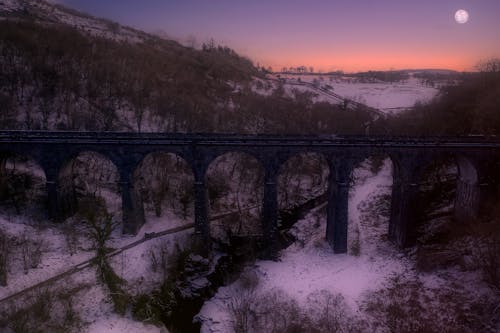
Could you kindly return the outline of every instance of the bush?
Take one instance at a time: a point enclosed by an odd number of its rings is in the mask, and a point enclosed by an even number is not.
[[[498,289],[500,289],[500,239],[488,238],[490,239],[485,239],[483,243],[479,246],[480,258],[481,267],[486,281]]]
[[[132,314],[134,319],[156,325],[160,325],[168,321],[177,305],[176,291],[175,282],[167,280],[160,289],[154,291],[150,294],[142,294],[135,297],[132,303]]]
[[[252,332],[254,328],[254,326],[258,319],[258,305],[259,307],[256,291],[259,281],[257,275],[252,272],[245,272],[240,278],[237,285],[235,295],[229,302],[227,306],[233,322],[233,328],[235,332],[241,333]]]
[[[86,285],[78,285],[72,288],[56,289],[47,289],[37,290],[27,295],[23,296],[14,303],[3,304],[0,309],[0,331],[10,333],[23,333],[27,332],[40,333],[44,332],[63,333],[81,329],[82,322],[75,311],[73,304],[73,299],[78,292],[86,288]]]
[[[168,241],[163,241],[158,245],[154,245],[150,246],[149,251],[149,255],[151,263],[151,268],[154,273],[158,272],[162,274],[163,280],[166,280],[172,258],[169,256],[168,245]]]
[[[469,292],[461,286],[449,282],[444,286],[432,289],[425,287],[421,281],[414,277],[394,276],[385,287],[367,295],[361,306],[362,310],[369,315],[373,331],[379,330],[390,332],[412,333],[421,332],[489,332],[498,324],[499,318],[495,312],[499,301],[498,296],[493,296],[478,295],[474,292]]]
[[[314,327],[320,332],[344,332],[348,333],[355,332],[363,332],[367,328],[365,322],[350,313],[350,310],[343,297],[341,294],[333,294],[326,290],[321,290],[308,295],[308,313],[310,318],[313,318]]]
[[[76,227],[74,222],[72,221],[66,221],[62,226],[62,231],[65,237],[66,245],[69,253],[72,255],[76,254],[78,250],[79,244],[79,231]]]
[[[158,269],[163,270],[163,275],[164,279],[160,288],[148,294],[143,294],[136,296],[132,299],[132,316],[136,320],[158,325],[169,322],[175,309],[177,308],[179,295],[178,290],[180,283],[185,272],[186,264],[193,249],[181,249],[177,243],[174,247],[174,250],[168,254],[166,243],[162,243],[159,254],[150,250],[151,255],[152,265],[158,265]]]
[[[10,246],[8,238],[6,234],[0,229],[0,286],[7,286],[8,276],[7,278],[8,272],[8,266],[10,250]]]
[[[115,312],[119,314],[124,315],[128,307],[130,300],[128,293],[121,287],[127,282],[124,280],[115,273],[111,266],[105,258],[97,258],[98,262],[98,274],[101,281],[107,286],[109,290],[110,296],[114,305]]]
[[[22,257],[24,273],[27,274],[29,269],[37,268],[41,261],[43,245],[43,239],[33,239],[29,238],[25,233],[20,240],[21,243]]]
[[[104,283],[108,288],[116,313],[124,315],[129,304],[130,298],[122,286],[127,282],[116,274],[106,258],[109,251],[106,244],[110,238],[112,233],[117,225],[113,220],[111,215],[106,211],[104,199],[100,198],[88,198],[81,202],[79,207],[80,213],[83,216],[88,238],[94,243],[96,251],[95,263],[97,266],[97,273],[100,281]]]
[[[473,227],[473,232],[476,236],[474,256],[475,261],[478,263],[483,275],[485,281],[492,286],[500,291],[500,225],[496,219],[489,222],[482,222],[476,223]]]
[[[361,247],[360,242],[360,234],[359,227],[356,225],[355,224],[353,231],[353,237],[352,241],[350,245],[349,251],[351,255],[356,256],[360,256]]]
[[[239,281],[233,297],[227,304],[227,308],[232,320],[233,330],[238,333],[255,332],[270,332],[274,333],[307,332],[313,333],[328,332],[362,332],[366,327],[365,323],[351,314],[342,296],[333,294],[324,290],[311,294],[307,297],[307,305],[305,309],[299,307],[298,303],[282,290],[273,290],[262,295],[257,294],[255,278],[247,272]]]
[[[107,212],[104,200],[101,198],[83,198],[79,204],[79,213],[83,218],[87,236],[94,244],[93,245],[97,251],[97,255],[103,255],[107,252],[106,243],[110,238],[112,233],[118,225],[119,223],[114,221],[112,216]],[[100,250],[104,253],[99,253]]]

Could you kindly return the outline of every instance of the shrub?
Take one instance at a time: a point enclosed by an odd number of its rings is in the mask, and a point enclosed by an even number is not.
[[[29,269],[37,268],[41,261],[43,246],[43,241],[40,239],[30,239],[25,233],[20,239],[21,245],[22,257],[24,273],[27,274]]]
[[[149,251],[149,255],[151,263],[151,268],[153,272],[157,272],[161,273],[164,280],[166,280],[172,257],[169,256],[168,245],[168,241],[163,241],[159,244],[150,246]]]
[[[340,294],[334,294],[326,290],[320,290],[309,295],[307,299],[308,301],[308,314],[314,324],[314,327],[320,332],[344,332],[348,333],[355,332],[363,332],[366,328],[366,323],[352,314],[342,295]]]
[[[102,255],[98,251],[103,251],[103,255],[107,252],[106,243],[110,238],[112,233],[118,225],[120,223],[113,221],[112,216],[106,211],[104,199],[95,197],[96,198],[83,198],[79,204],[79,213],[83,218],[87,236],[94,244],[94,248],[98,250],[97,256]]]
[[[79,207],[80,213],[84,218],[88,238],[93,241],[96,252],[95,264],[97,265],[97,273],[100,280],[108,287],[111,299],[114,305],[115,311],[120,314],[125,314],[129,303],[130,297],[123,288],[126,281],[117,275],[107,260],[107,254],[109,250],[106,245],[112,233],[117,225],[113,220],[111,215],[106,211],[104,199],[100,198],[88,198],[81,202]]]
[[[110,296],[114,305],[115,311],[119,314],[124,315],[126,311],[129,304],[130,298],[126,291],[122,287],[126,281],[124,280],[115,273],[108,261],[104,258],[98,258],[98,274],[101,281],[107,286],[109,290]]]
[[[361,249],[360,242],[360,234],[359,227],[356,225],[355,225],[353,230],[354,232],[352,233],[354,233],[352,241],[350,245],[350,254],[352,254],[354,256],[359,256],[360,254],[360,247]]]
[[[62,231],[64,235],[68,252],[72,255],[76,254],[78,249],[79,243],[79,233],[74,223],[70,222],[71,221],[66,221],[62,226]]]
[[[1,230],[0,231],[0,286],[7,286],[8,263],[10,251],[10,246],[8,238],[6,234]]]
[[[73,299],[78,292],[86,288],[86,285],[78,285],[72,288],[40,289],[23,296],[14,303],[2,304],[0,310],[0,332],[22,333],[29,332],[39,333],[44,332],[63,333],[81,329],[81,320],[78,316],[73,306]]]
[[[323,290],[310,294],[307,299],[307,305],[305,309],[301,308],[296,301],[281,290],[276,289],[259,296],[257,292],[255,281],[256,276],[246,273],[238,282],[233,296],[227,304],[227,309],[232,319],[233,330],[238,333],[253,332],[269,332],[273,333],[308,332],[312,333],[329,332],[362,332],[366,327],[365,323],[351,314],[342,296],[333,294],[327,291]]]
[[[132,298],[132,315],[135,320],[146,322],[157,325],[169,322],[175,309],[177,308],[178,300],[178,288],[183,276],[185,273],[186,264],[193,249],[189,248],[185,249],[181,249],[179,245],[175,243],[174,250],[168,254],[165,242],[161,244],[160,250],[160,254],[154,254],[157,259],[159,255],[158,269],[164,270],[164,279],[160,288],[148,294],[141,294]],[[155,265],[155,260],[151,255],[152,265]]]
[[[383,288],[367,295],[361,306],[362,310],[370,316],[371,320],[372,330],[378,330],[392,332],[412,333],[421,332],[488,332],[498,324],[498,316],[495,312],[498,304],[498,296],[477,295],[475,291],[468,291],[461,286],[452,282],[437,288],[427,288],[416,277],[396,276],[390,279],[387,285]]]
[[[484,241],[482,245],[479,246],[481,268],[486,281],[500,290],[500,239],[490,238]]]
[[[177,305],[177,301],[175,291],[175,284],[171,281],[166,281],[159,290],[155,290],[150,294],[142,294],[135,297],[132,303],[132,315],[135,320],[146,322],[156,325],[160,325],[165,322],[168,321]]]
[[[235,295],[229,302],[227,306],[232,319],[232,323],[234,331],[240,333],[252,332],[254,328],[254,324],[258,321],[258,300],[256,290],[259,282],[256,274],[252,272],[245,272],[240,278],[237,285]]]

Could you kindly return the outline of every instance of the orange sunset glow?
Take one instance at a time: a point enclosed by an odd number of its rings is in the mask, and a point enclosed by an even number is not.
[[[148,31],[158,31],[183,43],[189,40],[199,46],[212,38],[217,44],[228,46],[262,66],[280,70],[284,67],[305,65],[314,67],[316,71],[342,70],[347,71],[419,68],[443,68],[465,71],[473,70],[478,62],[485,59],[500,56],[500,45],[497,33],[500,29],[500,2],[492,0],[476,1],[457,0],[434,1],[428,0],[416,2],[387,0],[375,1],[315,1],[296,0],[256,1],[248,2],[223,0],[211,2],[198,0],[180,1],[153,1],[147,5],[137,1],[129,0],[117,2],[90,0],[60,0],[63,4],[115,20]],[[460,25],[455,18],[455,12],[461,8],[467,9],[467,21]]]

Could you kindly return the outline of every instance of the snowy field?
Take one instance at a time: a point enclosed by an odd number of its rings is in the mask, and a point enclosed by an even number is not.
[[[308,85],[297,85],[303,83],[307,83],[312,84],[316,81],[317,86],[332,92],[344,98],[358,102],[380,110],[386,113],[396,113],[406,109],[411,108],[418,102],[428,102],[438,94],[439,90],[435,88],[423,85],[420,79],[412,77],[405,81],[392,83],[383,82],[365,83],[359,82],[348,77],[335,77],[330,80],[328,76],[310,75],[293,75],[281,74],[280,78],[285,80],[285,88],[290,93],[292,89],[297,89],[301,91],[310,91],[319,95],[313,100],[329,102],[336,104],[340,102],[336,99]]]

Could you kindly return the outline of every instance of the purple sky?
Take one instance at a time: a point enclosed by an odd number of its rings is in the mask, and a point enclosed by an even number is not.
[[[500,0],[256,0],[59,0],[62,4],[101,17],[105,17],[149,32],[160,31],[183,42],[190,36],[195,36],[199,44],[212,38],[217,42],[228,46],[262,65],[271,66],[276,70],[284,66],[308,65],[318,70],[343,70],[350,71],[374,69],[431,68],[447,68],[461,70],[471,70],[478,61],[493,57],[500,57]],[[470,20],[465,25],[454,22],[454,12],[459,9],[466,9],[470,15]]]

